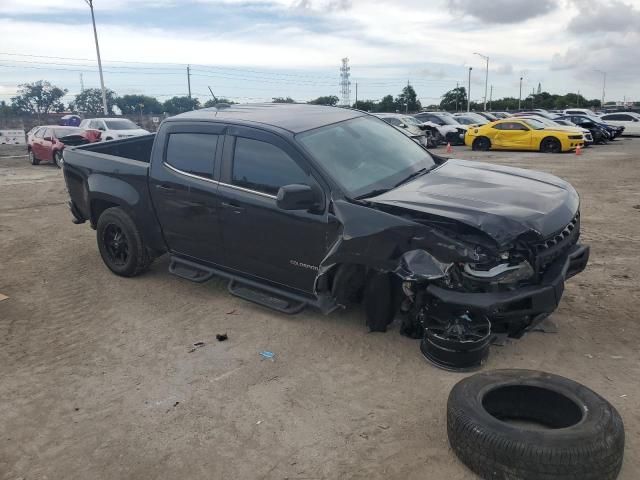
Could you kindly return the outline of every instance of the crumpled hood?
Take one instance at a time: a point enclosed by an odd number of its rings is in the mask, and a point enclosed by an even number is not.
[[[505,245],[525,233],[534,231],[541,239],[548,237],[564,228],[574,217],[579,207],[579,196],[570,184],[552,175],[529,170],[463,160],[450,160],[434,170],[392,190],[368,200],[374,203],[393,206],[455,220],[480,230],[495,240],[499,246]]]

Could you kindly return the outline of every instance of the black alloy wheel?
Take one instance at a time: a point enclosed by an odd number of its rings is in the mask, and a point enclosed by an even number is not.
[[[562,149],[561,142],[556,138],[552,137],[548,137],[543,139],[540,145],[540,151],[544,153],[560,153]]]

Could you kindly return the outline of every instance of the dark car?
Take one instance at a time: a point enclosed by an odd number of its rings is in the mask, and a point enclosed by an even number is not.
[[[625,128],[621,126],[615,126],[607,123],[600,118],[594,115],[565,115],[560,117],[560,119],[568,120],[580,127],[590,129],[594,127],[602,131],[607,140],[612,140],[623,134]]]
[[[66,146],[76,146],[98,141],[100,140],[101,132],[93,130],[86,130],[82,128],[63,126],[50,125],[46,126],[34,127],[27,135],[27,149],[30,161],[32,165],[37,165],[42,161],[55,163],[59,168],[63,162],[63,151]]]
[[[229,279],[230,293],[290,314],[311,305],[326,313],[354,302],[363,302],[369,329],[383,332],[399,311],[404,317],[403,332],[418,337],[428,330],[462,344],[475,328],[519,336],[557,309],[566,279],[585,269],[590,249],[578,242],[580,233],[579,196],[570,184],[550,174],[465,160],[445,160],[432,154],[380,119],[358,110],[295,104],[264,104],[202,109],[164,119],[157,134],[72,148],[65,155],[64,174],[75,224],[87,221],[97,230],[98,248],[106,266],[120,276],[138,276],[158,255],[170,254],[170,273],[201,283],[217,275]]]

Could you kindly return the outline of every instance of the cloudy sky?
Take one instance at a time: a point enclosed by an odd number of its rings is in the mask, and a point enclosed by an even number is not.
[[[321,95],[338,94],[340,58],[349,57],[352,76],[352,101],[358,84],[358,98],[378,99],[388,93],[397,94],[409,80],[424,104],[437,103],[444,92],[467,81],[468,67],[472,67],[472,99],[483,99],[485,62],[475,51],[490,57],[489,80],[495,98],[518,95],[519,77],[524,76],[523,92],[529,92],[541,82],[544,90],[559,93],[579,91],[589,98],[601,98],[603,71],[607,72],[606,100],[640,99],[640,0],[189,0],[94,0],[106,85],[120,94],[147,93],[163,98],[187,93],[186,64],[192,64],[192,92],[203,99],[209,98],[209,86],[215,94],[239,101],[265,101],[274,96],[290,96],[301,102]],[[80,73],[87,88],[99,86],[89,8],[83,0],[0,0],[0,99],[9,100],[18,84],[45,78],[75,94],[80,91]]]

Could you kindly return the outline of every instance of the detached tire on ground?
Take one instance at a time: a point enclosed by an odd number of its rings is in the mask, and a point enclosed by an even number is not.
[[[624,446],[624,430],[622,420],[615,408],[603,398],[583,385],[560,376],[528,370],[499,370],[473,375],[456,384],[450,393],[447,406],[447,429],[451,447],[462,462],[483,479],[504,480],[611,480],[616,478],[622,465]]]
[[[97,240],[99,251],[104,262],[111,271],[120,276],[131,277],[138,275],[147,269],[153,260],[146,247],[142,236],[136,224],[126,212],[118,207],[112,207],[104,211],[100,216],[97,223]]]

